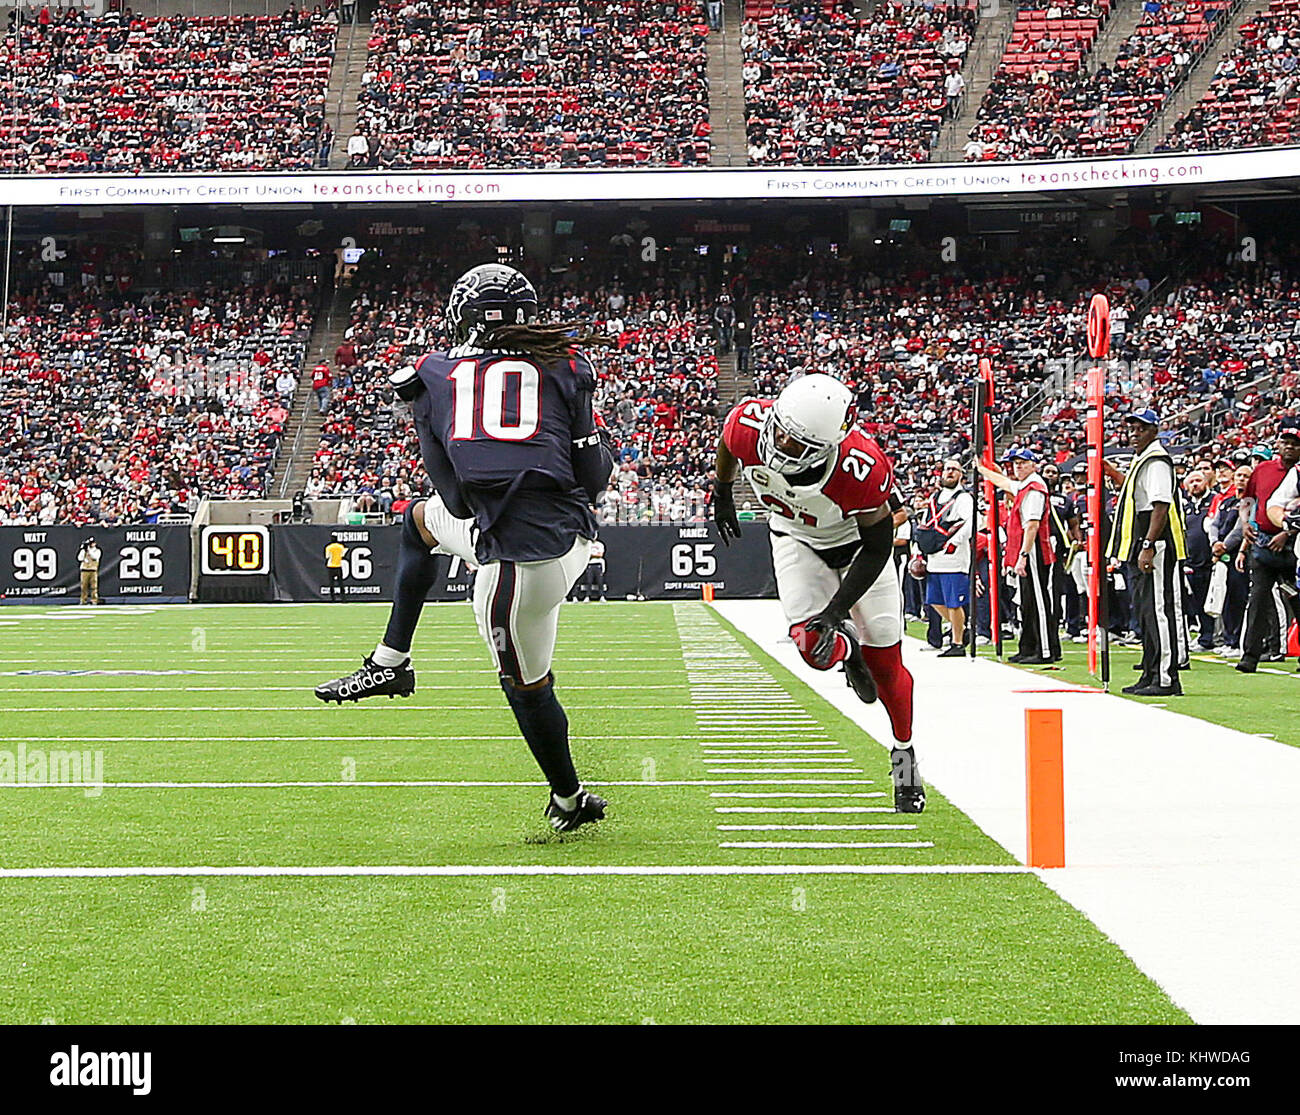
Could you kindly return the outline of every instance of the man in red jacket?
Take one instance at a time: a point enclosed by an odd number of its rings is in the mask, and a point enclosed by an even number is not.
[[[1016,476],[1013,480],[1000,471],[977,462],[980,473],[997,487],[1013,496],[1012,509],[1006,521],[1007,539],[1003,565],[1019,577],[1020,640],[1017,654],[1009,657],[1009,662],[1033,665],[1051,664],[1061,658],[1058,624],[1051,584],[1051,566],[1056,559],[1051,542],[1047,486],[1038,474],[1038,456],[1030,449],[1012,449],[1008,455]]]

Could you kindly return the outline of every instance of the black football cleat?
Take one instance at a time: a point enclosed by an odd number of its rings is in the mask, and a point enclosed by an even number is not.
[[[843,666],[848,685],[862,702],[869,704],[877,701],[878,691],[875,682],[859,651],[856,647]]]
[[[573,810],[564,810],[551,795],[543,814],[548,818],[552,828],[557,832],[569,832],[584,824],[597,822],[604,819],[607,800],[583,789]]]
[[[1163,686],[1153,684],[1132,689],[1132,695],[1143,697],[1160,697],[1183,696],[1181,685]]]
[[[938,658],[961,658],[967,656],[967,648],[960,644],[953,643],[937,655]]]
[[[913,749],[909,747],[891,749],[891,776],[894,788],[894,810],[899,813],[922,813],[926,802],[925,788],[919,773],[919,767]]]
[[[323,684],[315,688],[315,695],[323,701],[340,703],[383,695],[408,697],[414,693],[416,686],[415,674],[411,668],[409,660],[401,666],[387,667],[378,665],[368,656],[363,659],[363,666],[349,675]]]

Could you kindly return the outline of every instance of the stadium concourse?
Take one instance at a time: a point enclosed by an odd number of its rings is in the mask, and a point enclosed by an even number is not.
[[[454,5],[402,0],[345,6],[360,22],[342,20],[338,3],[274,10],[247,2],[174,5],[155,0],[152,11],[111,8],[101,16],[75,7],[14,8],[0,48],[0,170],[23,175],[113,171],[509,168],[873,165],[945,159],[975,161],[1276,146],[1294,142],[1300,111],[1296,69],[1300,38],[1298,0],[1042,0],[989,9],[971,2],[936,5],[818,0],[749,0],[725,5],[731,22],[712,28],[699,1],[613,0],[579,5],[523,0]],[[727,85],[741,90],[738,119],[724,103]]]
[[[943,662],[922,652],[920,640],[908,639],[906,657],[917,684],[916,733],[925,777],[1018,860],[1026,849],[1024,710],[1063,710],[1066,867],[1039,872],[1044,882],[1101,928],[1198,1024],[1295,1024],[1300,1021],[1300,973],[1293,961],[1300,918],[1300,866],[1291,852],[1300,840],[1300,818],[1293,807],[1300,793],[1300,751],[1284,742],[1124,699],[989,661]],[[776,601],[718,601],[716,613],[875,738],[888,738],[883,709],[860,704],[835,673],[813,675],[803,667]]]

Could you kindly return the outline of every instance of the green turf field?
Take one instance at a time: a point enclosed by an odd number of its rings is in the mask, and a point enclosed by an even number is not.
[[[1012,859],[933,790],[923,816],[892,813],[887,752],[778,665],[755,654],[700,604],[574,605],[563,614],[556,678],[571,721],[580,773],[612,802],[607,822],[565,837],[553,835],[540,816],[546,794],[463,606],[430,607],[415,650],[419,689],[412,699],[324,707],[310,686],[354,668],[383,628],[382,606],[0,609],[0,782],[14,783],[17,758],[73,749],[101,756],[103,786],[0,784],[4,868],[458,867],[456,875],[0,877],[0,1020],[7,1022],[783,1022],[1187,1022],[1186,1016],[1100,932],[1031,874],[507,874],[507,870],[629,868],[1013,865]]]
[[[1295,669],[1295,660],[1261,665],[1257,673],[1249,676],[1234,669],[1236,660],[1194,651],[1191,669],[1179,675],[1185,695],[1181,698],[1146,698],[1127,696],[1123,699],[1147,703],[1157,703],[1170,710],[1249,733],[1263,735],[1294,746],[1300,746],[1300,718],[1278,714],[1280,710],[1300,707],[1300,676]],[[1063,661],[1054,668],[1025,666],[1018,668],[1074,684],[1095,686],[1101,684],[1087,670],[1087,645],[1062,642]],[[1120,689],[1135,682],[1138,673],[1132,667],[1141,661],[1141,648],[1111,644],[1111,692],[1121,697]],[[918,638],[924,638],[924,624],[911,621],[907,632]],[[1005,642],[1004,655],[1015,654],[1015,639]],[[992,647],[980,647],[979,656],[993,659]]]

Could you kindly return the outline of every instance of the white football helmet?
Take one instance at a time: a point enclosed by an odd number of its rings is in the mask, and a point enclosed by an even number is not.
[[[794,475],[808,470],[825,461],[837,448],[852,427],[854,417],[851,392],[846,385],[827,374],[813,373],[802,376],[784,388],[767,414],[757,442],[758,455],[766,466],[783,475]]]

